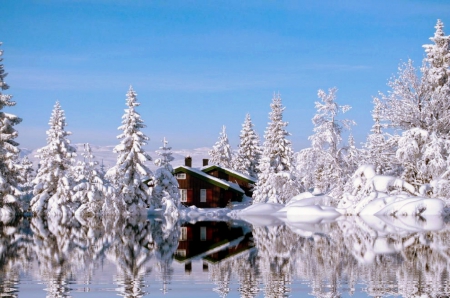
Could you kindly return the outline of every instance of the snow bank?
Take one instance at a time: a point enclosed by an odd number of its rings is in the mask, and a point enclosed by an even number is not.
[[[239,212],[240,215],[256,215],[273,214],[286,206],[282,205],[284,204],[272,203],[256,203],[244,209]]]
[[[322,206],[316,205],[312,205],[310,206],[293,206],[287,207],[286,215],[288,221],[293,222],[305,222],[318,223],[325,219],[334,219],[342,215],[335,208],[331,207]]]

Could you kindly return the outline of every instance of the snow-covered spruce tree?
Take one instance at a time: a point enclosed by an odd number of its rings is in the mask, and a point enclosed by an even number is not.
[[[260,172],[258,181],[253,192],[253,203],[263,202],[280,203],[285,203],[302,190],[301,187],[293,173],[294,169],[293,160],[293,151],[291,147],[291,143],[286,137],[290,135],[284,128],[289,124],[283,121],[283,114],[284,108],[279,94],[274,95],[270,106],[272,111],[269,114],[270,121],[265,131],[263,149],[259,167]]]
[[[342,145],[342,132],[346,129],[350,129],[351,125],[355,125],[354,121],[346,119],[342,120],[337,119],[339,114],[347,112],[351,107],[347,105],[343,106],[339,106],[336,102],[336,88],[332,88],[327,95],[323,90],[318,90],[318,96],[322,102],[315,102],[315,106],[317,110],[317,114],[313,117],[312,121],[314,125],[314,135],[308,137],[313,146],[300,151],[297,155],[297,168],[304,184],[308,188],[314,188],[315,193],[325,193],[334,190],[334,197],[339,197],[345,182],[349,176],[342,150],[346,148]]]
[[[157,153],[160,157],[155,160],[155,164],[160,167],[155,171],[154,182],[152,193],[152,206],[156,208],[163,207],[167,216],[178,217],[178,209],[180,200],[179,195],[178,183],[176,179],[173,175],[173,169],[170,162],[174,160],[171,151],[171,147],[167,146],[168,142],[164,137],[163,145]]]
[[[33,191],[33,197],[30,204],[31,210],[36,214],[43,215],[48,212],[54,215],[61,215],[65,218],[70,217],[72,209],[71,193],[73,181],[70,171],[74,161],[73,159],[76,155],[76,149],[72,146],[67,138],[72,133],[65,130],[66,123],[64,112],[61,108],[59,102],[56,102],[49,122],[50,128],[47,132],[47,145],[39,150],[36,156],[40,159],[39,166],[36,177],[33,182],[35,185]]]
[[[365,164],[370,164],[374,166],[377,174],[387,174],[391,175],[397,173],[399,165],[395,155],[397,149],[398,135],[393,136],[382,131],[385,125],[381,123],[382,104],[378,98],[373,99],[374,108],[372,111],[372,116],[374,123],[371,128],[371,132],[368,136],[365,145],[364,143],[362,162]]]
[[[444,88],[449,88],[449,84],[448,84],[450,72],[450,36],[446,36],[443,30],[444,26],[442,21],[438,19],[437,23],[435,27],[436,30],[434,36],[429,39],[435,43],[433,44],[427,44],[423,46],[427,55],[425,59],[429,66],[429,70],[428,81],[432,90]]]
[[[102,178],[100,176],[97,169],[98,165],[98,162],[94,160],[94,156],[92,153],[90,145],[87,142],[84,146],[84,151],[81,155],[84,160],[78,162],[76,167],[74,169],[75,186],[73,189],[74,193],[73,200],[81,204],[75,213],[78,219],[86,216],[90,217],[95,216],[99,216],[103,206],[105,195],[107,191]]]
[[[210,157],[210,164],[215,164],[227,168],[232,168],[232,152],[231,148],[229,144],[228,137],[226,133],[226,126],[222,126],[222,131],[219,136],[219,139],[208,153]]]
[[[33,181],[35,176],[34,175],[33,163],[29,160],[27,156],[26,156],[20,160],[19,166],[19,170],[20,174],[18,178],[19,178],[19,188],[22,192],[21,199],[23,208],[28,210],[29,201],[32,199]]]
[[[135,214],[145,212],[145,210],[151,203],[149,189],[144,180],[152,176],[151,170],[146,166],[146,162],[151,161],[151,157],[146,153],[143,147],[149,139],[140,129],[147,127],[143,123],[139,113],[134,109],[141,104],[137,102],[137,95],[131,86],[126,95],[126,104],[128,107],[122,117],[122,124],[118,129],[124,131],[116,137],[122,142],[114,148],[114,152],[118,154],[116,165],[108,171],[106,175],[116,189],[116,200],[119,200],[119,205],[124,203],[126,210],[129,214]]]
[[[240,142],[237,153],[233,161],[233,168],[238,171],[252,177],[257,178],[259,172],[258,167],[261,156],[261,147],[259,137],[253,128],[253,124],[250,117],[250,114],[246,114],[245,120],[242,126],[240,137]]]
[[[450,84],[448,79],[450,55],[449,36],[445,36],[442,22],[438,20],[434,37],[430,38],[435,44],[424,45],[427,56],[424,60],[419,75],[411,60],[399,67],[398,77],[392,79],[387,85],[392,89],[386,94],[380,94],[383,106],[381,119],[387,122],[390,127],[403,130],[402,136],[398,139],[398,147],[396,155],[403,169],[402,178],[419,189],[421,185],[434,184],[438,181],[440,186],[444,180],[449,185],[449,174],[440,162],[450,163],[449,157],[450,140],[448,136],[450,132]],[[448,197],[449,193],[436,189],[428,193],[433,196]],[[434,150],[444,160],[438,161],[430,159],[430,150]],[[450,189],[450,187],[439,187],[439,189]]]
[[[18,200],[21,193],[18,187],[19,168],[16,163],[20,151],[18,147],[19,144],[13,140],[18,137],[18,132],[12,127],[21,122],[22,119],[14,115],[3,112],[3,108],[13,106],[17,103],[12,100],[12,95],[3,94],[3,91],[8,89],[9,87],[4,80],[6,76],[2,62],[3,51],[0,49],[0,131],[1,135],[0,142],[0,221],[9,221],[15,217],[20,210]]]

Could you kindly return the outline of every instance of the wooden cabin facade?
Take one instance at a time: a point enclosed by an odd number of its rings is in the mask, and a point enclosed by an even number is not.
[[[200,208],[221,208],[226,207],[229,202],[234,201],[240,201],[245,192],[236,185],[231,185],[224,181],[195,169],[184,166],[181,166],[174,169],[174,173],[179,185],[181,203],[188,207],[193,205]]]

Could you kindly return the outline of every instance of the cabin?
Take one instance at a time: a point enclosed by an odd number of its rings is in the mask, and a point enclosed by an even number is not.
[[[203,168],[192,168],[192,157],[185,157],[185,165],[174,168],[174,175],[178,181],[180,193],[180,202],[186,206],[195,206],[201,208],[224,208],[232,201],[242,201],[243,195],[251,196],[251,191],[256,181],[252,178],[229,169],[224,168],[214,165],[208,167],[207,160],[203,160]]]

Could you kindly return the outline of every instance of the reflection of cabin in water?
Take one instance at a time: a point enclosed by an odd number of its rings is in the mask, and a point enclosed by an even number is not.
[[[181,226],[178,248],[174,257],[177,261],[185,264],[185,269],[188,273],[191,268],[191,262],[194,260],[203,260],[204,262],[217,263],[225,259],[239,254],[249,249],[254,247],[254,245],[251,231],[239,226],[230,226],[225,222],[220,222],[198,222],[194,224],[185,224]]]
[[[208,165],[208,159],[203,159],[203,167],[199,168],[192,168],[192,159],[188,156],[185,160],[185,165],[177,167],[173,170],[179,184],[181,202],[188,207],[194,205],[201,208],[225,207],[231,201],[241,201],[244,195],[251,196],[253,187],[257,180],[253,178],[229,169],[215,165]]]

